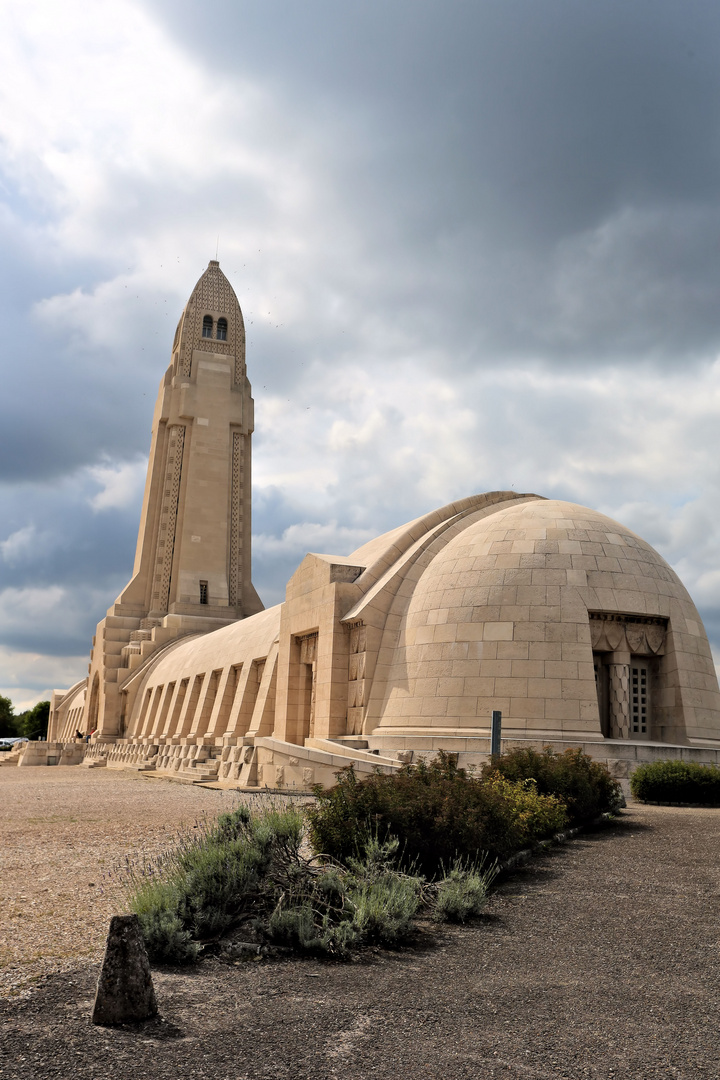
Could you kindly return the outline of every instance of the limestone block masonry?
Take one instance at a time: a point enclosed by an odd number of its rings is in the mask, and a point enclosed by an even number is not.
[[[443,749],[458,755],[460,765],[478,764],[489,755],[491,713],[502,711],[504,745],[582,747],[624,779],[641,762],[665,756],[708,761],[720,759],[720,693],[710,648],[698,611],[672,568],[638,535],[592,509],[531,494],[499,491],[469,496],[392,530],[346,556],[310,552],[288,582],[284,602],[264,611],[250,581],[250,442],[253,420],[241,309],[217,262],[210,262],[182,314],[157,402],[133,577],[96,631],[87,680],[52,696],[47,763],[78,752],[71,743],[77,729],[95,732],[84,756],[87,766],[132,768],[181,780],[255,789],[309,790],[314,783],[331,784],[338,769],[352,763],[359,773],[394,770]],[[20,763],[40,762],[43,753],[33,746]]]

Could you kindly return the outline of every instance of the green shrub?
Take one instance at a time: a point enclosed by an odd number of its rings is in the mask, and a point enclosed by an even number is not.
[[[443,753],[429,764],[421,760],[416,766],[407,766],[392,775],[375,775],[359,781],[352,768],[340,772],[337,785],[329,790],[315,788],[316,804],[307,810],[312,845],[317,853],[342,863],[366,853],[374,839],[381,841],[394,836],[399,842],[399,867],[433,879],[458,858],[474,863],[484,857],[501,860],[525,846],[564,827],[568,819],[564,807],[557,797],[540,793],[533,784],[514,783],[498,775],[480,780],[470,777]]]
[[[558,755],[517,750],[494,759],[479,777],[470,776],[446,754],[387,776],[376,774],[359,781],[352,768],[342,771],[334,789],[315,788],[316,803],[303,814],[297,808],[272,808],[253,814],[245,806],[219,817],[214,825],[198,826],[158,860],[129,870],[129,906],[138,914],[151,960],[176,964],[192,962],[201,951],[242,923],[251,927],[254,935],[299,951],[345,958],[357,946],[374,943],[394,947],[414,934],[415,918],[424,909],[437,921],[463,922],[483,911],[498,862],[565,827],[570,809],[576,819],[592,816],[612,801],[617,787],[605,770],[577,750]],[[305,859],[302,850],[306,818],[318,860]]]
[[[364,943],[375,943],[392,947],[407,939],[413,931],[413,921],[420,905],[420,881],[416,878],[390,873],[378,880],[358,881],[348,889],[348,901],[353,909],[351,924]]]
[[[633,796],[642,801],[697,804],[720,806],[720,767],[676,760],[664,760],[640,765],[631,776],[630,785]]]
[[[252,816],[245,806],[229,814],[221,815],[214,827],[198,826],[192,834],[186,834],[175,847],[153,863],[130,869],[128,885],[130,909],[139,915],[150,959],[160,962],[188,962],[198,954],[200,943],[219,938],[241,919],[264,913],[275,901],[275,891],[290,884],[299,862],[299,848],[305,828],[302,814],[295,808],[273,809]]]
[[[231,814],[222,815],[213,827],[198,827],[155,862],[129,869],[129,907],[138,914],[151,961],[172,964],[188,964],[198,957],[204,943],[213,942],[244,921],[261,937],[297,950],[345,958],[357,945],[375,943],[393,946],[413,933],[413,921],[422,900],[422,880],[402,874],[396,867],[398,841],[370,842],[366,855],[348,867],[312,864],[299,852],[305,829],[304,817],[296,808],[272,809],[252,815],[244,807]]]
[[[562,753],[555,753],[549,746],[540,752],[533,749],[517,748],[495,756],[482,768],[482,775],[487,776],[499,773],[511,781],[533,780],[540,794],[557,796],[567,808],[570,821],[574,823],[590,820],[605,812],[616,810],[621,803],[621,790],[619,784],[610,775],[605,765],[597,762],[579,749],[569,749]]]
[[[465,923],[469,918],[479,916],[486,905],[490,886],[498,872],[497,863],[484,870],[466,866],[459,861],[444,878],[437,883],[435,897],[432,906],[432,919],[437,922]]]
[[[200,949],[200,944],[193,940],[190,931],[183,928],[183,924],[179,917],[170,910],[163,908],[158,908],[139,914],[141,929],[149,956],[154,962],[177,966],[193,963],[197,959]]]
[[[320,867],[313,873],[299,879],[291,890],[284,892],[269,920],[270,940],[307,952],[324,953],[344,957],[351,948],[364,944],[380,944],[393,947],[410,937],[414,931],[413,921],[422,901],[422,878],[403,874],[396,867],[398,843],[392,839],[383,844],[372,838],[363,859],[350,859],[348,867],[332,866]]]

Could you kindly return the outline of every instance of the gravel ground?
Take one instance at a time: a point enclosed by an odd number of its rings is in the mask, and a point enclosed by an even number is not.
[[[157,854],[179,830],[232,807],[241,798],[239,794],[153,779],[128,771],[74,767],[7,767],[0,768],[0,905],[2,932],[0,936],[0,995],[13,994],[42,975],[73,967],[79,959],[101,961],[110,917],[124,908],[113,868],[126,860]]]
[[[154,972],[162,1019],[134,1028],[95,1028],[88,1022],[99,964],[86,962],[18,991],[1,1006],[0,1077],[7,1078],[190,1078],[221,1080],[313,1080],[383,1078],[596,1078],[622,1080],[691,1080],[720,1076],[718,1022],[719,985],[718,922],[720,810],[631,806],[619,825],[586,835],[537,859],[505,881],[495,893],[485,918],[466,928],[423,929],[415,946],[396,953],[373,951],[346,965],[304,960],[262,960],[227,966],[211,959],[189,972]],[[121,830],[109,831],[101,812],[104,799],[125,784],[138,800],[153,782],[150,832],[156,837],[163,801],[219,798],[219,793],[181,788],[118,774],[101,781],[87,773],[75,783],[92,785],[94,833],[109,837],[108,848],[128,843]],[[61,815],[72,784],[55,788],[56,813]],[[77,833],[64,858],[71,864],[77,850]],[[188,813],[177,801],[165,818]]]

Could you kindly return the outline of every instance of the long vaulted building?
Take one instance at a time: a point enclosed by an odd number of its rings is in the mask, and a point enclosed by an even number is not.
[[[591,509],[530,494],[491,492],[452,503],[379,537],[347,557],[309,553],[288,583],[285,602],[265,611],[252,585],[250,555],[250,476],[253,403],[245,366],[245,337],[241,308],[217,261],[212,261],[196,286],[180,320],[154,414],[151,450],[133,576],[96,630],[87,680],[53,696],[46,760],[141,769],[238,787],[306,790],[314,783],[332,783],[337,769],[352,762],[358,771],[390,770],[442,748],[470,765],[488,757],[491,711],[501,711],[504,744],[582,746],[622,778],[640,761],[669,756],[720,761],[720,693],[709,644],[697,610],[676,574],[648,544],[618,523]],[[95,732],[86,751],[72,741],[77,730]]]

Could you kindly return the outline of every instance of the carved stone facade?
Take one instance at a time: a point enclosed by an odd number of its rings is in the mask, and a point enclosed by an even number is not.
[[[188,377],[192,373],[193,354],[196,349],[233,358],[233,382],[240,387],[245,376],[245,329],[241,310],[231,285],[221,270],[216,260],[212,260],[196,286],[178,324],[173,345],[173,364],[175,373]],[[226,338],[217,340],[217,320],[221,318],[225,319],[227,325]],[[203,322],[209,316],[213,321],[213,335],[203,334]]]
[[[664,651],[668,622],[668,618],[596,612],[589,612],[589,616],[592,648],[596,652],[625,652],[637,655],[661,655]]]
[[[363,710],[366,704],[366,692],[367,628],[361,621],[350,626],[349,631],[350,640],[348,682],[348,735],[358,735],[362,733],[362,726]]]
[[[668,619],[657,616],[642,616],[603,612],[589,612],[590,634],[593,655],[601,729],[606,736],[614,738],[652,739],[653,733],[652,685],[660,680],[660,659],[665,653]]]
[[[316,674],[318,654],[318,633],[311,633],[298,638],[298,643],[300,651],[299,660],[301,669],[300,684],[301,706],[303,716],[302,720],[308,738],[313,738],[315,734],[316,678]]]
[[[243,550],[243,517],[245,508],[244,503],[245,455],[247,436],[235,430],[232,434],[232,471],[230,513],[230,551],[229,574],[229,597],[231,605],[236,605],[242,596]]]
[[[152,594],[152,608],[157,612],[167,612],[177,525],[177,515],[185,437],[185,425],[171,425],[167,431],[167,448],[164,484],[162,491],[160,518],[156,550],[157,551]]]

